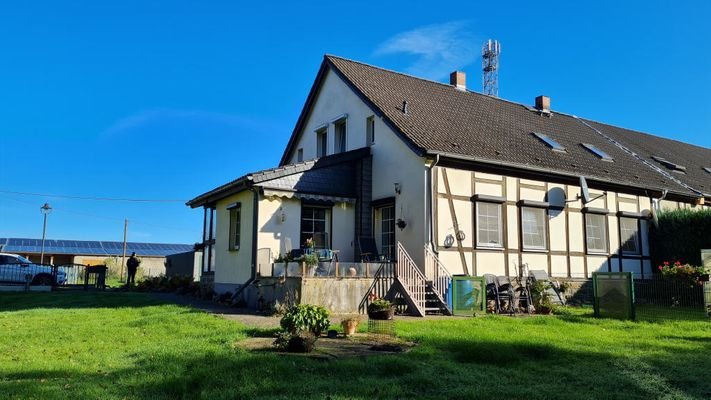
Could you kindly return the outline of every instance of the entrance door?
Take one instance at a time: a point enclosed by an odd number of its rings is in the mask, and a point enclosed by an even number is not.
[[[375,208],[375,239],[379,249],[379,253],[381,257],[387,260],[395,260],[395,248],[396,244],[395,231],[395,207],[393,203]]]

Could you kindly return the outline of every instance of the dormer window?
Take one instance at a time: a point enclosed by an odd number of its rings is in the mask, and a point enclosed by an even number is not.
[[[597,147],[591,144],[585,143],[580,144],[589,151],[601,159],[602,161],[613,162],[613,159],[608,154],[601,150]]]
[[[561,152],[566,152],[566,149],[561,145],[557,142],[548,136],[544,134],[537,132],[532,132],[530,133],[549,147],[554,151]]]
[[[686,171],[686,167],[669,161],[662,157],[654,155],[650,157],[667,168],[675,172],[680,172],[685,173]]]

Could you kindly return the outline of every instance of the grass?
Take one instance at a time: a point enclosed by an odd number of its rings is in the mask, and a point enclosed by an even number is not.
[[[711,324],[707,321],[673,321],[666,323],[631,322],[592,319],[590,310],[581,310],[554,317],[511,318],[506,317],[448,318],[397,322],[398,335],[420,344],[410,352],[399,355],[325,361],[242,350],[234,346],[237,341],[265,332],[184,307],[162,303],[151,295],[132,293],[20,293],[0,295],[0,397],[12,399],[69,399],[293,398],[343,399],[404,398],[641,398],[709,398],[711,394],[711,371],[708,360],[711,349]]]

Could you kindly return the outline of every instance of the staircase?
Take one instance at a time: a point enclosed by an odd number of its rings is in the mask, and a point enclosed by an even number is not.
[[[427,278],[426,287],[427,298],[426,313],[431,314],[437,314],[452,315],[452,313],[447,300],[447,296],[451,288],[452,277],[448,270],[446,269],[429,245],[424,245],[425,263],[425,274]]]
[[[373,297],[388,299],[398,306],[398,312],[423,317],[429,314],[435,314],[452,315],[446,299],[452,277],[428,246],[425,246],[425,274],[420,270],[407,252],[402,244],[398,242],[397,249],[397,263],[385,263],[379,268],[369,289],[359,306],[359,312],[365,312]]]

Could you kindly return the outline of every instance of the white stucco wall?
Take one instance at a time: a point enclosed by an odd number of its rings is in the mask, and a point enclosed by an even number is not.
[[[258,242],[258,249],[270,249],[272,258],[276,258],[280,254],[284,255],[291,250],[300,248],[301,210],[302,204],[299,199],[291,199],[279,197],[261,197],[259,205]],[[331,246],[333,250],[339,250],[339,261],[353,261],[355,211],[352,204],[342,203],[335,203],[331,209]],[[284,216],[282,221],[282,212]]]
[[[325,77],[317,98],[314,103],[311,111],[305,122],[303,129],[300,133],[289,159],[291,163],[297,162],[297,149],[302,148],[304,160],[316,159],[316,130],[326,126],[328,132],[327,155],[334,154],[335,134],[334,120],[346,115],[346,151],[366,147],[366,119],[374,114],[337,75],[330,70]]]
[[[426,210],[426,170],[424,158],[418,156],[379,118],[375,116],[375,140],[371,147],[372,159],[372,200],[396,196],[395,212],[397,218],[401,218],[408,223],[405,229],[396,231],[396,240],[402,242],[417,264],[422,266],[424,261],[423,247],[427,240],[426,222],[428,217]],[[297,148],[303,148],[304,160],[316,158],[316,130],[326,125],[328,130],[328,155],[333,153],[335,138],[334,120],[346,114],[347,131],[346,150],[353,150],[367,146],[366,123],[368,118],[374,116],[374,112],[336,75],[329,71],[326,75],[318,96],[299,136],[290,156],[290,162],[296,162]],[[401,194],[395,195],[394,185],[397,181],[401,187]],[[356,245],[344,242],[338,244],[342,249]],[[353,225],[341,226],[337,228],[354,231]],[[336,227],[334,218],[334,232]]]
[[[216,231],[215,254],[215,291],[233,290],[245,282],[251,277],[253,243],[252,245],[253,219],[253,192],[246,190],[218,201],[216,205]],[[236,251],[229,250],[229,211],[227,207],[236,202],[241,203],[240,249]]]

